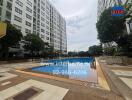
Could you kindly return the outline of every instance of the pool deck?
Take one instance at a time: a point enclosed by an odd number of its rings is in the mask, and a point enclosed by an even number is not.
[[[49,100],[132,100],[132,89],[131,85],[132,77],[131,75],[132,71],[132,67],[124,66],[112,65],[108,65],[105,63],[99,60],[98,59],[99,64],[98,66],[101,70],[101,72],[99,70],[99,73],[103,73],[104,74],[98,75],[102,77],[100,79],[104,82],[101,83],[104,84],[107,88],[111,88],[109,89],[107,89],[99,85],[95,84],[70,80],[71,81],[63,79],[58,79],[55,77],[49,78],[46,76],[47,78],[43,77],[39,77],[35,75],[19,72],[22,70],[20,69],[31,68],[37,66],[41,66],[41,64],[39,63],[31,62],[19,63],[5,64],[1,64],[0,67],[0,100],[5,100],[14,96],[29,88],[29,87],[33,87],[41,89],[43,92],[32,98],[32,100],[44,100],[42,99]],[[13,92],[11,94],[11,91],[15,91]]]
[[[104,74],[109,86],[113,92],[119,95],[122,95],[125,100],[132,100],[132,65],[125,66],[123,65],[109,65],[103,61],[100,60],[99,63],[104,73]]]

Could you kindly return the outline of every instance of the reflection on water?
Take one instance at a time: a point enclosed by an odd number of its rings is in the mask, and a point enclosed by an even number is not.
[[[90,67],[93,69],[96,69],[96,62],[94,61],[90,63]]]
[[[91,66],[91,62],[94,60],[91,58],[74,58],[70,59],[56,60],[52,60],[48,61],[50,62],[50,65],[46,66],[45,66],[34,68],[31,70],[36,71],[43,72],[53,74],[61,76],[59,75],[61,75],[68,78],[73,79],[84,81],[93,82],[97,82],[97,77],[96,70],[92,68],[91,68],[90,64]]]

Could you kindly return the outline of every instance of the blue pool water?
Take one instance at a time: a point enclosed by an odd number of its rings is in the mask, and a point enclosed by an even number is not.
[[[54,75],[58,75],[58,77],[61,76],[71,79],[79,80],[84,81],[93,82],[97,82],[97,77],[96,70],[92,68],[91,69],[90,63],[93,62],[94,59],[92,58],[68,58],[70,59],[56,60],[49,60],[48,63],[51,63],[47,66],[43,66],[32,68],[32,71],[42,72]]]

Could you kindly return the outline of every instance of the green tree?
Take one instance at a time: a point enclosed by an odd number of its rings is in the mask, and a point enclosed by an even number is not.
[[[38,53],[44,49],[44,42],[43,41],[38,35],[34,34],[26,34],[28,35],[24,36],[24,39],[26,43],[25,42],[24,49],[28,51],[32,54],[33,57],[33,54]]]
[[[54,50],[53,46],[49,46],[48,51],[48,57],[52,58],[54,54]]]
[[[68,54],[68,56],[73,57],[78,56],[78,52],[75,51],[71,52],[73,51],[69,51]]]
[[[116,47],[112,46],[113,47],[107,47],[103,48],[104,54],[110,56],[114,56],[116,53]]]
[[[80,51],[79,53],[78,51],[78,56],[82,57],[86,57],[90,56],[89,52],[87,51]]]
[[[52,57],[53,53],[54,55],[54,50],[53,46],[52,46],[48,43],[44,43],[44,48],[42,52],[42,56],[45,57]]]
[[[111,46],[104,50],[107,51],[105,52],[111,51],[109,52],[111,54],[112,53],[111,50],[114,54],[114,49],[110,48],[113,46],[111,45],[114,41],[115,42],[118,44],[118,48],[121,49],[118,51],[122,51],[126,53],[127,53],[131,51],[131,36],[127,34],[126,29],[125,23],[127,18],[132,18],[131,14],[132,12],[132,3],[129,3],[128,0],[125,1],[127,2],[123,5],[121,4],[119,4],[125,8],[125,12],[124,16],[120,17],[117,17],[111,16],[111,8],[106,9],[101,15],[96,25],[98,33],[98,39],[102,42],[100,43],[111,44],[109,45]]]
[[[22,36],[23,38],[21,31],[16,29],[14,26],[9,23],[7,23],[6,37],[5,35],[4,37],[0,39],[0,43],[1,47],[0,52],[0,57],[3,57],[3,54],[5,54],[5,58],[8,58],[9,51],[9,47],[11,47],[19,43],[20,40],[21,42]]]
[[[127,34],[123,37],[122,37],[117,41],[118,43],[119,49],[120,47],[123,54],[128,56],[132,56],[132,34]]]
[[[95,45],[90,47],[89,46],[89,51],[88,51],[90,55],[94,56],[98,56],[102,55],[103,51],[102,46],[100,45]]]
[[[117,17],[111,16],[111,8],[109,8],[105,10],[101,15],[96,25],[98,33],[98,38],[101,42],[101,43],[116,42],[117,42],[118,39],[124,35],[125,25],[125,19],[122,17]]]

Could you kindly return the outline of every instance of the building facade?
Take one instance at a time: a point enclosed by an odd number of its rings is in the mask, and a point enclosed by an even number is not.
[[[98,11],[97,12],[98,20],[102,12],[106,9],[115,5],[116,4],[117,4],[116,0],[98,0]]]
[[[110,7],[113,7],[114,5],[125,4],[127,0],[98,0],[98,6],[97,17],[98,15],[97,20],[99,20],[99,18],[102,12],[106,9]],[[132,34],[132,19],[131,18],[127,18],[129,19],[126,19],[126,26],[128,34]],[[130,3],[131,5],[132,1],[132,0],[128,0],[127,4],[128,3]],[[130,14],[131,16],[132,14],[132,13]],[[131,7],[131,9],[132,9],[132,8]]]
[[[110,7],[113,7],[114,5],[125,4],[127,0],[98,0],[98,9],[97,13],[98,17],[99,18],[102,12],[106,9]],[[128,0],[128,3],[131,3],[132,1],[132,0]]]
[[[9,1],[5,0],[0,0],[0,20],[6,21],[10,22],[11,21],[12,9],[12,0],[7,0]]]
[[[7,21],[9,22],[22,32],[24,36],[29,33],[33,33],[38,35],[43,41],[48,43],[53,47],[56,52],[66,53],[67,51],[67,43],[66,26],[66,22],[65,20],[51,3],[47,0],[0,0],[0,20],[3,21]]]

